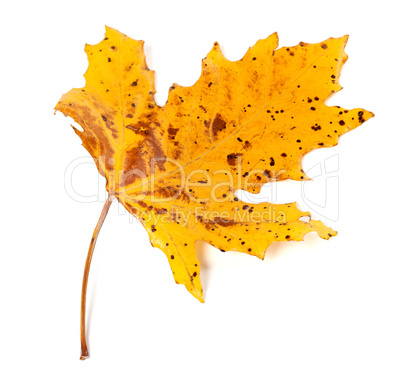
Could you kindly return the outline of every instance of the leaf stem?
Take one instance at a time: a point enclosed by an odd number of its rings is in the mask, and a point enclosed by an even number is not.
[[[81,343],[81,354],[80,359],[83,360],[87,359],[89,356],[86,340],[86,329],[85,325],[86,309],[86,296],[88,280],[91,262],[95,247],[98,236],[108,212],[114,198],[115,197],[109,194],[107,198],[103,208],[97,224],[94,230],[92,238],[90,244],[86,260],[84,272],[83,277],[81,299],[81,316],[80,321]]]

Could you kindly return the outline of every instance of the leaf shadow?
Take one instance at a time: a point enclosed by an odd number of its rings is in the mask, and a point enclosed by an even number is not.
[[[303,241],[287,241],[273,242],[267,249],[264,260],[272,261],[282,257],[286,254],[296,250],[295,246],[297,245],[297,250],[306,252],[313,250],[318,249],[320,245],[324,242],[315,232],[311,232],[303,236]]]
[[[203,288],[203,292],[204,298],[206,298],[210,280],[211,270],[207,255],[207,250],[210,246],[207,242],[199,240],[198,242],[197,240],[195,246],[197,258],[199,260],[200,264],[200,275],[201,283]]]
[[[92,319],[94,308],[95,307],[99,283],[101,281],[100,274],[101,276],[100,267],[102,263],[103,255],[103,251],[101,247],[94,256],[92,262],[91,271],[92,269],[92,280],[88,283],[87,298],[86,321],[86,337],[88,349],[90,353],[90,341],[89,341],[91,329]],[[87,299],[89,295],[89,300]]]
[[[273,260],[278,258],[285,254],[289,249],[291,246],[289,242],[274,242],[267,248],[264,260]]]

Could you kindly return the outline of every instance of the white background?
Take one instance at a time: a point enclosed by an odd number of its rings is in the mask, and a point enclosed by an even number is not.
[[[0,375],[5,376],[295,376],[402,376],[402,268],[400,179],[401,173],[401,41],[400,12],[395,1],[250,1],[239,2],[199,1],[106,1],[69,1],[65,2],[17,1],[1,5],[0,114],[1,191],[0,284]],[[240,59],[249,46],[277,30],[281,47],[350,34],[347,52],[350,57],[342,72],[341,85],[345,88],[327,102],[332,105],[367,108],[377,116],[341,139],[339,146],[314,152],[303,160],[305,171],[334,155],[340,162],[331,185],[322,176],[305,186],[310,199],[318,201],[327,194],[327,208],[314,207],[313,216],[339,231],[338,235],[327,242],[310,233],[303,242],[282,243],[271,246],[264,261],[234,252],[222,253],[211,247],[203,247],[198,256],[203,264],[201,275],[207,303],[201,305],[183,287],[175,285],[164,253],[151,247],[144,230],[114,202],[99,237],[92,266],[88,295],[90,360],[79,361],[79,318],[81,279],[89,241],[103,205],[104,183],[92,164],[81,165],[73,172],[72,185],[80,195],[99,195],[92,203],[77,202],[65,190],[65,170],[74,159],[89,156],[68,124],[73,122],[52,110],[63,92],[84,85],[83,75],[87,66],[84,43],[96,44],[103,38],[105,24],[115,28],[136,39],[145,40],[148,65],[156,71],[157,103],[164,104],[170,84],[192,85],[200,75],[201,60],[217,40],[228,58]],[[301,209],[310,209],[301,195],[301,184],[280,183],[277,199],[297,201]]]

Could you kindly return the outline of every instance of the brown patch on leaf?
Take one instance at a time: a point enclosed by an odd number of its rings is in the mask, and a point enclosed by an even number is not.
[[[240,157],[243,155],[240,153],[232,153],[228,155],[227,156],[227,163],[231,166],[236,166],[238,162],[238,157]]]
[[[220,217],[214,217],[212,221],[218,225],[225,227],[229,226],[233,226],[237,224],[237,222],[236,221],[232,219],[228,219]]]
[[[169,124],[168,132],[169,138],[170,140],[174,140],[176,136],[176,135],[179,130],[178,128],[175,128],[170,125]]]

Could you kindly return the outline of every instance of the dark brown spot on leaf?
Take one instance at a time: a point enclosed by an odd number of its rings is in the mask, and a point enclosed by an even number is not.
[[[217,134],[225,129],[226,129],[226,122],[224,121],[219,113],[217,113],[215,118],[212,124],[212,132],[215,137]]]
[[[235,166],[237,163],[237,158],[243,154],[239,154],[233,153],[228,155],[227,156],[227,161],[230,166]]]

